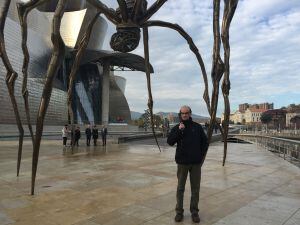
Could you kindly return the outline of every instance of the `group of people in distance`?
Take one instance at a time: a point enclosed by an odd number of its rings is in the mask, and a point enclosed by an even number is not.
[[[90,141],[92,137],[93,139],[94,146],[97,146],[97,142],[99,134],[98,129],[95,124],[91,130],[91,125],[88,125],[85,130],[86,140],[86,145],[89,146],[90,146]],[[67,123],[63,128],[62,130],[63,146],[66,147],[69,134],[70,132],[71,136],[71,140],[70,145],[72,145],[73,138],[73,134],[72,129],[69,129]],[[74,144],[75,146],[79,146],[79,139],[81,138],[81,134],[80,127],[76,127],[76,128],[74,131]],[[104,126],[103,125],[100,131],[100,132],[102,139],[102,145],[105,146],[106,146],[107,130],[108,129]]]

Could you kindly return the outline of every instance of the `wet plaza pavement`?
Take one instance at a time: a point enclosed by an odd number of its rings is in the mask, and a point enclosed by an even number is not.
[[[174,213],[176,189],[176,165],[174,161],[174,148],[164,145],[160,154],[157,147],[140,141],[135,143],[119,144],[109,143],[106,148],[101,146],[93,147],[78,146],[72,155],[70,148],[63,151],[60,142],[53,140],[43,141],[41,148],[36,183],[36,196],[30,196],[31,172],[31,157],[32,149],[30,141],[25,141],[23,158],[21,166],[20,176],[16,178],[17,141],[0,141],[0,224],[51,225],[142,225],[193,224],[190,217],[189,208],[190,191],[188,182],[186,187],[184,219],[182,223],[174,223]],[[226,165],[222,168],[222,142],[212,144],[203,167],[200,196],[200,210],[201,224],[232,225],[300,225],[300,169],[267,151],[252,144],[242,144],[230,143]]]

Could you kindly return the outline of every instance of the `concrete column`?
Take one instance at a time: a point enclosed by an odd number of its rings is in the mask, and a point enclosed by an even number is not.
[[[102,86],[102,123],[103,125],[107,125],[109,120],[109,94],[110,90],[109,86],[110,74],[110,66],[109,62],[105,61],[103,65],[103,69]]]

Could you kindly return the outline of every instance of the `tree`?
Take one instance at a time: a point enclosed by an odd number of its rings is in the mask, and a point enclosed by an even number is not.
[[[262,114],[260,119],[263,124],[267,124],[272,121],[272,115],[267,113],[262,113]]]
[[[163,122],[160,116],[159,115],[155,115],[154,113],[153,117],[154,115],[154,125],[156,128],[160,127],[163,123]]]
[[[141,128],[144,127],[144,120],[141,118],[140,117],[137,121],[138,128],[139,127]]]
[[[151,126],[150,121],[150,116],[147,112],[143,114],[142,114],[140,118],[139,119],[139,127],[141,123],[142,125],[143,126],[147,126],[148,129]],[[160,116],[155,114],[153,116],[154,127],[156,128],[160,127],[163,123],[163,122]]]
[[[267,113],[262,113],[261,118],[260,119],[263,124],[266,124],[266,129],[268,129],[268,123],[272,121],[272,115]]]
[[[143,121],[143,126],[145,129],[146,132],[147,130],[150,126],[151,122],[149,121],[151,121],[151,117],[150,112],[149,110],[145,110],[145,113],[141,115],[142,116],[138,119]]]

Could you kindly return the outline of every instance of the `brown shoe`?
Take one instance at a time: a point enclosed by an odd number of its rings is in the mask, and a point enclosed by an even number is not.
[[[176,223],[177,222],[181,222],[183,219],[183,214],[181,213],[177,213],[174,219]]]
[[[192,217],[191,215],[192,219],[192,221],[195,223],[199,223],[200,222],[200,218],[198,214],[199,213],[192,213]]]

